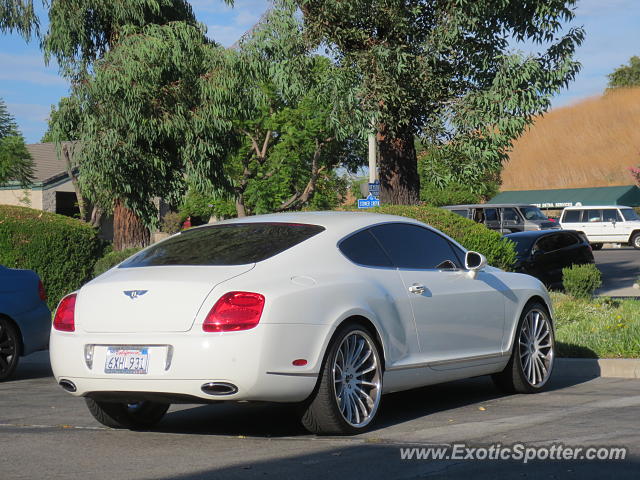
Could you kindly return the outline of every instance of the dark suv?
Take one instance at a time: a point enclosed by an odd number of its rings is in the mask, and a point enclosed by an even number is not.
[[[537,206],[526,204],[476,204],[474,205],[464,205],[444,206],[443,208],[470,219],[483,224],[489,228],[504,233],[511,233],[525,231],[532,231],[550,229],[560,229],[560,225],[548,219]]]

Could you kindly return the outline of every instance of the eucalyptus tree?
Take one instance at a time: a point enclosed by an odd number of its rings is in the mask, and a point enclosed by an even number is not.
[[[188,2],[184,0],[141,0],[134,2],[114,2],[110,0],[78,0],[74,1],[52,0],[49,10],[49,27],[41,42],[46,59],[55,58],[63,75],[72,81],[72,94],[83,113],[74,135],[83,145],[78,157],[82,192],[86,197],[114,214],[114,241],[116,248],[145,245],[149,238],[148,227],[153,224],[150,206],[151,198],[142,196],[158,191],[155,175],[164,176],[164,166],[154,169],[162,163],[163,149],[158,145],[164,143],[169,156],[177,149],[158,130],[156,119],[140,116],[144,114],[158,114],[163,100],[171,95],[172,86],[165,82],[178,82],[194,73],[178,50],[175,57],[160,44],[166,42],[179,49],[185,44],[198,48],[207,43]],[[129,123],[125,127],[117,118],[116,112]],[[116,90],[120,98],[108,97]],[[152,59],[163,64],[146,63]],[[158,107],[152,113],[151,103]],[[125,82],[138,81],[137,86]],[[151,88],[147,93],[142,91],[144,87]],[[121,44],[124,53],[118,53]]]
[[[0,0],[0,32],[17,32],[23,36],[27,40],[31,38],[32,34],[39,32],[39,20],[35,12],[33,0]]]
[[[228,76],[214,73],[224,67],[225,50],[207,41],[202,28],[183,22],[172,22],[167,24],[125,28],[118,44],[95,63],[93,75],[76,90],[83,96],[85,116],[81,130],[81,184],[114,202],[114,248],[119,249],[148,243],[148,228],[157,223],[157,209],[153,202],[154,197],[161,197],[174,204],[178,203],[186,187],[186,180],[202,189],[223,188],[227,180],[222,171],[223,161],[227,152],[235,147],[235,138],[227,133],[231,130],[230,118],[209,115],[210,108],[203,100],[203,85],[223,97]]]
[[[574,17],[575,0],[384,0],[279,0],[280,5],[299,7],[303,15],[305,35],[312,49],[322,47],[344,73],[336,78],[335,109],[348,112],[350,126],[357,122],[364,131],[375,125],[380,151],[381,200],[391,203],[414,203],[418,201],[419,185],[414,139],[416,135],[426,138],[464,174],[466,181],[473,182],[489,171],[500,168],[514,139],[520,135],[535,116],[549,108],[551,97],[574,78],[580,66],[573,58],[576,47],[583,41],[584,31],[580,28],[563,29]],[[513,50],[510,46],[515,42],[528,42],[538,46],[539,52],[526,55]],[[348,82],[341,89],[338,80]]]

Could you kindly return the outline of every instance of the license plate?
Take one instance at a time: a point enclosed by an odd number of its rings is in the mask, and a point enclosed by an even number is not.
[[[117,347],[108,347],[105,365],[105,373],[116,374],[147,374],[148,370],[148,348],[132,349]]]

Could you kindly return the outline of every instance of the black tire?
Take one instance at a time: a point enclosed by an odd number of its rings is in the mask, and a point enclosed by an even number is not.
[[[603,244],[601,243],[593,243],[595,244],[591,244],[591,246],[592,250],[601,250],[603,248]]]
[[[135,430],[142,430],[149,429],[156,425],[163,417],[171,404],[143,401],[131,404],[127,403],[121,403],[97,401],[90,398],[85,398],[86,403],[89,410],[93,417],[99,422],[107,427],[119,429],[125,428]]]
[[[339,328],[328,347],[317,386],[307,402],[303,406],[304,411],[301,421],[305,428],[313,433],[321,435],[344,435],[360,433],[370,426],[375,418],[381,401],[383,366],[380,350],[371,331],[357,324],[348,324]],[[364,345],[352,363],[347,363],[344,353],[353,339],[354,356],[362,341]],[[370,372],[360,375],[351,374],[355,370],[365,371],[372,368]],[[359,365],[353,366],[353,363],[358,363],[367,355],[369,356]],[[346,417],[355,417],[357,422],[349,421]],[[345,368],[335,367],[343,361]],[[366,385],[362,381],[374,386]],[[370,389],[366,393],[363,389]],[[342,399],[343,413],[340,399]]]
[[[633,234],[630,240],[630,244],[636,249],[640,249],[640,232],[635,232],[637,233]]]
[[[20,336],[19,332],[11,320],[0,315],[0,381],[4,381],[8,379],[12,376],[16,369],[19,361],[21,345]]]
[[[506,393],[536,393],[543,390],[552,374],[556,348],[553,325],[546,306],[539,302],[531,302],[524,308],[519,320],[514,339],[510,360],[502,372],[492,375],[493,381],[500,390]],[[535,315],[539,315],[546,322],[547,336],[541,328],[540,337],[542,345],[538,348],[539,343],[535,343],[535,352],[532,352],[533,348],[529,345],[527,333]],[[546,354],[545,358],[540,357],[539,361],[534,358],[538,352]],[[536,382],[536,370],[543,374]],[[530,362],[525,361],[528,355]],[[532,380],[532,367],[534,371]],[[523,346],[523,342],[528,345]]]

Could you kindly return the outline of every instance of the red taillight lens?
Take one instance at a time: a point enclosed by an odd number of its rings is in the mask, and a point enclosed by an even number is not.
[[[42,301],[46,301],[47,300],[47,296],[46,291],[43,284],[41,280],[39,280],[38,288],[39,296]]]
[[[229,292],[221,297],[213,307],[207,316],[203,324],[203,330],[207,332],[221,332],[247,330],[255,327],[259,322],[263,309],[265,300],[263,295],[257,293],[247,292]]]
[[[56,330],[71,332],[75,331],[75,312],[76,294],[74,293],[63,298],[56,311],[54,319],[53,326]]]

